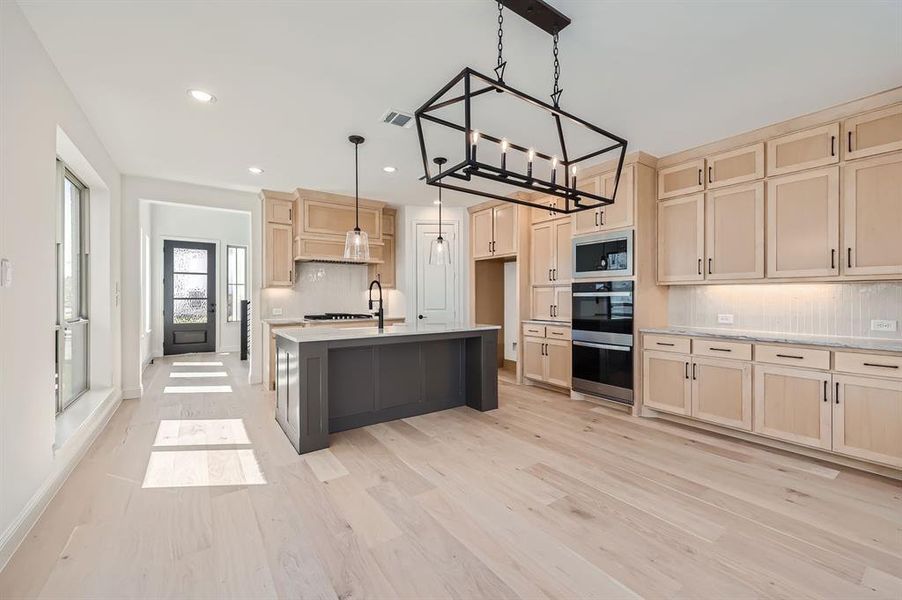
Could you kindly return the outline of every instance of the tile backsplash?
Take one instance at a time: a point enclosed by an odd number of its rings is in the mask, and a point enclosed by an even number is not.
[[[362,265],[331,263],[298,263],[296,270],[296,282],[293,288],[266,288],[262,292],[263,318],[273,317],[272,308],[282,308],[282,317],[298,317],[308,314],[330,312],[369,313],[367,306],[367,287],[369,283],[367,267]],[[385,309],[389,313],[389,303],[387,297]]]
[[[834,336],[902,339],[902,282],[870,282],[862,283],[777,284],[749,285],[671,286],[669,292],[669,325],[679,326]],[[871,331],[871,320],[887,320],[896,322],[896,331]],[[733,324],[724,324],[719,322],[718,315],[733,315]]]

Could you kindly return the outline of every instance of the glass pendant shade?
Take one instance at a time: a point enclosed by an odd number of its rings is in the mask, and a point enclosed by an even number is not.
[[[368,234],[364,231],[356,228],[347,232],[345,241],[344,254],[344,259],[365,261],[370,259],[370,255],[368,239]]]
[[[430,245],[429,264],[438,266],[445,265],[451,264],[449,243],[442,237],[438,237],[432,241]]]

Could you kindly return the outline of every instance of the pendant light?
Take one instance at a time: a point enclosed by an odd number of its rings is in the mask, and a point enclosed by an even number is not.
[[[450,256],[450,250],[448,242],[443,238],[441,226],[442,222],[442,206],[441,187],[439,187],[438,207],[439,211],[438,226],[439,230],[437,238],[432,241],[430,246],[429,265],[449,265],[451,261]],[[438,166],[440,173],[447,159],[443,157],[436,157],[433,162]]]
[[[355,229],[347,231],[344,252],[344,258],[349,260],[360,261],[367,261],[370,257],[370,251],[368,241],[368,234],[360,229],[359,224],[359,176],[358,153],[359,147],[365,140],[362,136],[356,135],[352,135],[348,138],[355,148]]]

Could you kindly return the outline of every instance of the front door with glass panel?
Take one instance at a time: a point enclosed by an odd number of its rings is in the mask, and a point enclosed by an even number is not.
[[[163,347],[165,355],[195,352],[215,352],[216,322],[215,318],[216,284],[215,280],[216,244],[165,240],[164,245],[164,340]]]

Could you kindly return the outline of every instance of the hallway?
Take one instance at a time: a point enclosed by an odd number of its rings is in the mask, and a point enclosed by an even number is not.
[[[245,384],[246,367],[233,355],[211,354],[159,359],[146,372],[147,391],[141,401],[125,401],[0,577],[0,598],[44,597],[310,598],[691,597],[898,597],[902,586],[902,487],[893,481],[652,420],[641,420],[536,388],[500,382],[501,409],[484,414],[461,408],[332,435],[330,450],[298,457],[272,418],[272,395]]]

